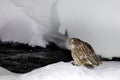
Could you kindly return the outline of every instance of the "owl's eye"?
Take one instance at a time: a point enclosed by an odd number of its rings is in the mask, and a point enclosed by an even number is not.
[[[72,44],[74,44],[74,41],[71,41]]]

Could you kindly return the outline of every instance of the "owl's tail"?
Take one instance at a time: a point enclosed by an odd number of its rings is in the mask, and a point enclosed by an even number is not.
[[[97,55],[92,56],[94,57],[89,58],[89,60],[92,64],[93,65],[97,66],[101,64],[102,64],[102,63],[100,59]]]

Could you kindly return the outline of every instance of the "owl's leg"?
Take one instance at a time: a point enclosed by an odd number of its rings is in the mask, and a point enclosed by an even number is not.
[[[77,64],[74,65],[76,66],[81,66],[81,63]]]
[[[75,52],[72,52],[72,53],[72,57],[73,59],[72,64],[76,66],[81,66],[80,60],[79,59],[77,55],[73,53]]]

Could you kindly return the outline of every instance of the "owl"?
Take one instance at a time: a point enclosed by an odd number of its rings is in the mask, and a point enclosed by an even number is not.
[[[77,66],[81,66],[82,65],[88,68],[95,68],[93,67],[97,66],[101,64],[101,62],[97,55],[96,55],[94,50],[90,44],[81,40],[77,38],[70,38],[69,41],[69,45],[71,49],[71,54],[73,59],[72,64],[76,65]]]

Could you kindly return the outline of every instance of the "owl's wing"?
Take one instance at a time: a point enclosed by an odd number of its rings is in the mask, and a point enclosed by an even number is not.
[[[100,64],[100,60],[99,59],[95,53],[95,52],[91,45],[85,42],[84,43],[84,50],[85,48],[84,52],[86,59],[90,61],[91,63],[95,65],[99,65]]]

